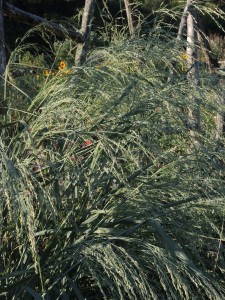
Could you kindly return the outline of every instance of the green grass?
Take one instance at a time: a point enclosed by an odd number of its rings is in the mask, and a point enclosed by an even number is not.
[[[13,87],[9,81],[5,91],[5,98],[9,106],[8,113],[2,121],[0,146],[1,160],[0,192],[2,199],[0,209],[0,236],[1,298],[10,299],[224,299],[224,193],[224,152],[215,139],[215,113],[225,107],[218,107],[219,88],[207,74],[202,73],[202,85],[195,93],[201,103],[202,132],[199,137],[200,145],[193,149],[189,133],[187,111],[190,104],[190,89],[185,73],[180,70],[182,50],[174,48],[173,36],[157,28],[147,37],[117,42],[106,48],[93,50],[87,64],[79,68],[72,67],[70,74],[45,78],[35,90],[31,90],[33,79],[29,74],[25,93],[23,78],[15,79]],[[12,59],[8,69],[17,67]]]

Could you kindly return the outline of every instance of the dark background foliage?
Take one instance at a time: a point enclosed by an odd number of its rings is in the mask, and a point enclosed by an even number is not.
[[[26,11],[37,15],[45,18],[51,20],[57,21],[61,23],[65,21],[66,18],[70,18],[77,14],[79,10],[83,8],[84,4],[84,0],[14,0],[8,1],[8,2]],[[31,26],[26,25],[11,19],[6,16],[5,21],[6,41],[8,48],[9,52],[15,48],[17,39],[23,36]],[[139,9],[144,16],[148,16],[163,3],[169,7],[173,7],[179,3],[177,0],[142,0],[137,2],[140,3]],[[202,24],[207,34],[212,33],[223,35],[224,33],[218,29],[218,28],[212,20],[206,16],[202,20]],[[118,16],[119,11],[123,8],[123,0],[108,0],[107,4],[111,13],[113,17]],[[100,12],[103,7],[103,0],[97,0],[97,8],[95,12],[95,16],[94,25],[98,26],[102,26],[102,21],[100,16]],[[213,0],[214,3],[217,2],[220,4],[221,8],[225,8],[225,0],[218,0],[220,1]],[[151,22],[151,16],[147,19]],[[131,3],[135,3],[135,1],[131,1]],[[202,0],[208,2],[208,1]]]

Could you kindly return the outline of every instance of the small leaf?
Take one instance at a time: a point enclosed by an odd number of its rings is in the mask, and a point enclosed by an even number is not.
[[[93,222],[95,220],[101,215],[106,214],[107,211],[105,210],[92,210],[92,214],[91,215],[88,219],[83,222],[82,221],[82,225],[88,224]]]
[[[110,234],[114,232],[115,230],[113,228],[109,228],[99,227],[98,229],[93,232],[96,234]]]

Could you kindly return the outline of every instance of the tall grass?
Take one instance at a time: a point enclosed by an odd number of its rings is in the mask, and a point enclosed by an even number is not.
[[[144,37],[118,42],[106,48],[93,50],[86,65],[78,68],[73,67],[67,75],[60,71],[55,77],[46,77],[35,94],[23,93],[23,86],[17,81],[9,83],[5,92],[8,108],[5,123],[1,125],[1,174],[0,187],[2,198],[0,209],[1,296],[5,299],[224,299],[224,199],[224,152],[220,142],[215,141],[215,128],[214,117],[217,111],[225,109],[217,105],[224,82],[217,86],[218,79],[202,72],[202,85],[196,93],[201,102],[202,126],[201,142],[198,148],[191,147],[187,114],[190,90],[185,72],[185,61],[182,57],[183,52],[174,46],[173,35],[158,27]],[[17,103],[12,101],[15,94],[24,104],[14,117],[13,113],[17,108]],[[16,65],[11,61],[8,70]]]

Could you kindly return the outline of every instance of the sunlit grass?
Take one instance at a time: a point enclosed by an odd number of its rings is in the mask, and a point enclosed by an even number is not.
[[[8,83],[5,96],[9,106],[5,121],[1,126],[1,172],[0,191],[2,196],[1,207],[1,249],[1,293],[8,299],[27,299],[45,297],[56,299],[105,299],[223,299],[225,294],[224,287],[224,251],[223,247],[224,197],[224,151],[215,140],[215,127],[214,116],[218,110],[217,101],[221,91],[204,73],[201,88],[196,92],[201,101],[202,111],[202,130],[200,146],[196,149],[191,146],[187,116],[190,89],[185,74],[180,67],[180,49],[175,49],[173,37],[158,30],[153,31],[148,37],[118,42],[107,48],[93,50],[86,64],[82,68],[70,67],[70,74],[57,73],[54,77],[48,76],[33,93],[25,92],[16,77],[14,84]],[[14,99],[22,101],[22,109],[18,109],[16,117],[12,115],[18,104]],[[32,76],[28,76],[28,87],[32,85]],[[13,63],[8,68],[15,67]]]

